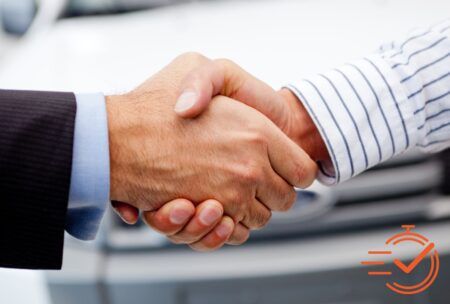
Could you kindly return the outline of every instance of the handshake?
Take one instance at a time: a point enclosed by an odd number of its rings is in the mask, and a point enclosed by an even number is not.
[[[196,53],[188,53],[179,57],[136,89],[126,94],[106,97],[110,152],[110,197],[115,210],[126,223],[133,224],[138,220],[140,209],[144,221],[152,228],[164,234],[173,242],[187,244],[195,250],[204,251],[217,249],[226,244],[239,245],[248,239],[250,230],[261,228],[267,224],[273,211],[287,211],[295,201],[295,187],[303,188],[308,186],[314,181],[317,171],[316,161],[329,159],[328,153],[319,133],[309,115],[297,98],[287,89],[276,91],[228,60],[211,60]]]

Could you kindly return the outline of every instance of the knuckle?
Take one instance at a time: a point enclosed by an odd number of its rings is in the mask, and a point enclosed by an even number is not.
[[[260,183],[264,180],[265,172],[263,167],[261,163],[257,160],[253,158],[247,158],[246,160],[242,160],[240,164],[235,168],[237,177],[237,181],[242,185],[247,186],[253,186]]]
[[[309,180],[311,175],[308,171],[305,164],[300,162],[301,163],[296,163],[294,166],[294,175],[295,181],[297,185],[303,187],[307,186]]]
[[[295,168],[294,167],[295,173],[294,171],[295,176],[299,182],[303,181],[307,176],[307,171],[304,164],[302,163],[296,163]]]
[[[232,67],[236,65],[232,60],[225,58],[218,58],[220,59],[215,59],[214,62],[220,66],[227,68],[228,68]]]
[[[252,165],[245,166],[241,173],[241,177],[242,181],[246,184],[252,185],[259,184],[263,179],[263,172],[262,168],[252,164]]]
[[[251,226],[249,228],[256,230],[260,229],[267,225],[268,221],[269,222],[272,215],[272,213],[271,212],[267,210],[266,212],[258,212],[251,216],[252,220],[249,225]]]
[[[181,58],[188,61],[199,62],[205,61],[207,58],[201,54],[197,52],[189,51],[191,52],[186,52],[181,55],[180,54],[180,59]]]
[[[246,207],[242,206],[237,214],[233,216],[234,215],[230,215],[231,218],[236,222],[240,222],[244,221],[246,216],[245,213],[245,208]]]
[[[245,198],[245,194],[241,191],[237,189],[230,189],[225,193],[224,206],[224,211],[229,215],[235,220],[241,220],[245,212],[246,206]]]
[[[266,136],[262,129],[261,130],[261,125],[260,123],[256,123],[252,126],[250,126],[251,130],[252,128],[254,132],[249,136],[249,141],[252,146],[261,147],[265,148],[268,145]]]
[[[284,195],[284,200],[280,206],[279,211],[285,212],[290,210],[294,204],[296,199],[296,193],[294,189],[293,188],[289,188],[291,189],[286,193]]]
[[[312,161],[310,166],[309,171],[308,169],[309,175],[307,181],[307,186],[310,186],[315,180],[317,176],[318,168],[316,163]]]
[[[297,166],[296,168],[297,176],[298,176],[300,180],[299,181],[302,188],[305,188],[311,185],[314,181],[316,177],[317,171],[317,167],[315,163],[311,161],[310,163],[305,163]]]
[[[271,189],[266,189],[266,192],[270,190],[271,195],[270,199],[268,203],[270,202],[269,206],[272,211],[280,211],[282,212],[287,211],[291,208],[294,203],[296,199],[296,192],[294,187],[283,181],[281,185],[277,179],[274,184],[270,184],[265,187],[269,187]]]
[[[231,206],[233,210],[236,209],[241,209],[242,203],[243,198],[244,200],[244,194],[240,189],[233,187],[233,188],[228,190],[226,194],[226,201],[230,203],[230,208]]]

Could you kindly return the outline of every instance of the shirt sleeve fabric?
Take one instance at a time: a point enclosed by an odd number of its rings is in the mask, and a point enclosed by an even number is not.
[[[319,180],[325,184],[332,185],[347,180],[377,164],[415,147],[427,152],[437,152],[450,146],[450,19],[429,29],[421,29],[413,32],[410,36],[381,47],[378,52],[359,60],[344,65],[340,67],[285,86],[299,98],[315,123],[328,149],[330,160],[320,163]]]
[[[68,209],[66,217],[66,231],[73,236],[82,240],[91,240],[95,238],[101,221],[109,201],[110,179],[109,156],[109,148],[107,118],[105,100],[103,94],[76,94],[77,111],[75,121],[72,167]]]

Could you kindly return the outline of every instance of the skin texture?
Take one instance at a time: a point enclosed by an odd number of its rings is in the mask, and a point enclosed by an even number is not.
[[[315,160],[325,160],[329,158],[328,152],[316,127],[312,121],[309,115],[297,98],[290,90],[284,89],[276,92],[271,89],[267,90],[267,94],[276,94],[275,100],[280,100],[279,105],[282,109],[272,112],[265,110],[264,105],[259,101],[262,99],[251,98],[251,92],[247,92],[241,93],[240,87],[233,92],[237,93],[235,97],[239,98],[243,103],[244,99],[248,105],[263,111],[271,120],[284,128],[284,132],[308,153]],[[176,225],[176,233],[166,229],[170,220],[167,214],[155,218],[155,216],[158,212],[144,212],[142,216],[154,218],[149,224],[150,226],[164,234],[175,243],[180,244],[182,243],[190,245],[194,250],[207,251],[214,250],[221,247],[223,244],[219,238],[208,248],[207,244],[198,249],[197,244],[203,244],[202,236],[214,228],[208,225],[198,226],[199,228],[194,233],[190,228],[191,222],[198,222],[199,214],[205,211],[206,207],[200,210],[198,206],[196,211],[192,203],[186,201],[178,208],[183,208],[192,216],[191,221],[181,225]],[[244,243],[248,240],[250,232],[247,228],[237,224],[233,233],[226,244],[231,245],[240,245]],[[194,80],[207,84],[208,80],[206,77],[202,80],[200,75],[195,75],[196,71],[193,72],[194,77],[187,77],[185,84],[189,87],[191,82]],[[267,87],[261,81],[260,86],[255,86],[255,91],[260,91]],[[195,116],[199,114],[194,112],[190,112],[187,116]],[[206,102],[203,106],[205,107],[210,103]],[[272,114],[274,113],[281,113],[277,116]],[[203,204],[206,205],[210,203],[209,201]],[[227,85],[233,85],[229,81]],[[137,220],[137,212],[135,216]],[[197,108],[197,111],[202,109]]]
[[[329,159],[327,149],[314,123],[302,104],[290,90],[284,89],[277,91],[244,70],[232,61],[225,59],[220,59],[207,62],[195,69],[184,78],[180,95],[185,92],[196,93],[195,101],[191,107],[182,111],[175,110],[180,117],[193,118],[201,114],[210,105],[212,96],[223,95],[246,104],[262,113],[272,121],[290,138],[295,142],[316,161]]]
[[[167,235],[176,243],[189,243],[194,249],[203,250],[216,249],[226,242],[240,244],[248,238],[248,228],[255,229],[263,227],[271,217],[271,210],[285,211],[291,207],[296,197],[292,186],[305,187],[312,183],[316,174],[316,166],[309,156],[292,141],[263,114],[240,102],[221,96],[215,97],[209,107],[196,119],[183,119],[177,116],[173,109],[184,79],[195,69],[212,61],[195,54],[186,54],[178,58],[167,67],[136,89],[125,95],[107,97],[107,101],[111,162],[111,198],[116,209],[125,221],[131,223],[135,222],[136,208],[144,211],[143,218],[151,226]]]

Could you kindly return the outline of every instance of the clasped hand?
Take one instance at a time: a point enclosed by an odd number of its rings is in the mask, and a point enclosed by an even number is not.
[[[294,186],[302,188],[309,186],[315,178],[317,169],[315,161],[321,158],[324,149],[320,144],[319,135],[309,117],[295,97],[287,90],[276,91],[227,60],[210,60],[198,54],[188,53],[177,58],[161,71],[127,94],[107,97],[107,106],[110,148],[111,182],[110,195],[114,208],[124,221],[131,224],[136,223],[141,209],[143,219],[150,227],[164,234],[175,243],[186,243],[194,249],[204,251],[216,249],[225,244],[241,244],[247,240],[250,229],[259,229],[268,223],[272,211],[287,211],[295,201]]]

